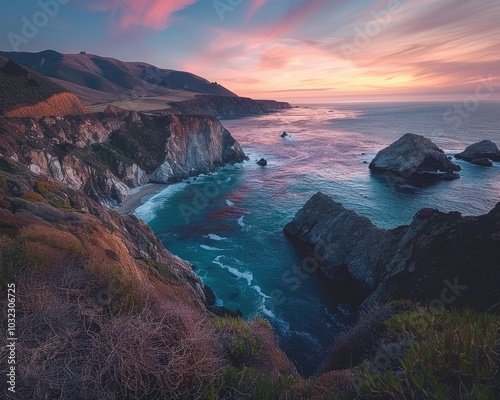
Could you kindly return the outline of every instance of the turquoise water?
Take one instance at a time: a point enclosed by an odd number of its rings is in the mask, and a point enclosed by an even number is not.
[[[323,105],[303,107],[263,116],[222,121],[225,126],[242,145],[251,160],[240,165],[226,167],[213,174],[170,186],[136,210],[136,215],[147,222],[171,252],[193,263],[200,277],[217,293],[219,304],[231,309],[240,309],[248,319],[257,316],[269,319],[275,328],[282,346],[304,375],[310,375],[321,361],[336,335],[345,330],[356,318],[344,305],[335,303],[330,289],[315,276],[296,268],[304,263],[306,257],[298,252],[283,235],[283,227],[315,192],[320,191],[369,218],[380,227],[389,228],[408,223],[420,208],[433,207],[446,211],[456,210],[468,215],[478,215],[489,211],[500,199],[500,163],[489,169],[460,162],[462,179],[423,188],[395,186],[381,177],[370,175],[367,164],[378,151],[408,132],[426,135],[450,154],[462,151],[467,145],[486,138],[500,143],[500,104],[483,104],[466,118],[450,120],[451,104],[376,103],[372,104]],[[270,163],[264,169],[254,163],[263,156]],[[291,137],[283,139],[278,135],[287,130]]]

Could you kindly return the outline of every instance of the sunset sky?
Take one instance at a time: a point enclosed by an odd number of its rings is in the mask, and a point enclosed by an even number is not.
[[[52,0],[30,1],[7,0],[2,16],[0,50],[13,51],[12,37],[23,38],[17,45],[19,51],[41,51],[49,48],[65,53],[86,52],[128,61],[145,61],[163,68],[186,70],[220,83],[240,95],[256,98],[272,98],[298,102],[385,100],[461,100],[479,93],[496,100],[500,99],[500,0],[490,0],[256,0]],[[29,38],[22,32],[26,20],[39,23],[38,33]],[[44,21],[43,13],[52,14]],[[41,5],[45,3],[52,5],[48,8]]]

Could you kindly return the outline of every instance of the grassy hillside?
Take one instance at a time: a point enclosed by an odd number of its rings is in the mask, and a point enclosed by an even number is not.
[[[12,61],[0,57],[0,115],[6,110],[21,105],[33,105],[42,101],[56,94],[68,92],[67,90],[48,79]]]
[[[0,52],[0,56],[7,57],[39,73],[56,80],[73,92],[83,100],[89,103],[109,102],[111,94],[113,101],[121,100],[131,97],[158,96],[172,94],[179,91],[227,96],[236,96],[235,94],[223,87],[191,73],[157,68],[149,64],[136,62],[124,62],[114,59],[88,54],[62,54],[51,50],[47,50],[39,53],[13,52]]]

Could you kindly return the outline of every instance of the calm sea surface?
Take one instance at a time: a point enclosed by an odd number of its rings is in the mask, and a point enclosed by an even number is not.
[[[490,169],[456,161],[462,168],[461,179],[422,188],[407,186],[395,187],[382,177],[371,175],[366,162],[370,162],[377,152],[408,132],[425,135],[450,154],[462,151],[466,146],[483,139],[490,139],[500,145],[500,103],[481,104],[476,111],[461,116],[453,111],[453,103],[355,103],[340,105],[311,105],[269,115],[222,121],[224,125],[241,144],[251,161],[239,165],[226,167],[209,176],[170,186],[136,210],[136,215],[147,222],[171,252],[193,263],[199,275],[217,294],[219,304],[232,309],[241,309],[246,318],[266,317],[274,326],[282,346],[303,374],[312,374],[335,337],[352,323],[355,317],[345,306],[334,302],[328,289],[313,275],[304,275],[297,280],[297,275],[289,272],[304,261],[304,256],[298,253],[282,233],[283,228],[314,193],[321,191],[359,213],[368,217],[380,227],[390,228],[409,223],[420,208],[429,207],[471,215],[486,213],[500,200],[500,162]],[[285,301],[278,305],[271,296],[277,289],[284,293]],[[254,163],[263,156],[269,161],[264,169]],[[292,136],[283,139],[279,136],[284,130]]]

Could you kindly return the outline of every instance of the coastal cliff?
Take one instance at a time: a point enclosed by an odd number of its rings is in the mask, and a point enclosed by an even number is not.
[[[229,311],[214,305],[213,294],[195,273],[193,266],[168,252],[147,225],[133,216],[121,216],[94,201],[81,191],[32,172],[24,165],[0,155],[0,286],[2,291],[15,287],[16,305],[16,393],[12,396],[5,392],[6,398],[67,398],[76,399],[131,398],[146,394],[152,398],[205,398],[207,393],[220,392],[220,398],[237,392],[242,383],[250,385],[254,379],[268,379],[270,387],[284,375],[294,382],[300,379],[293,365],[280,350],[270,325],[261,319],[247,322],[240,318],[232,318]],[[0,355],[5,359],[12,348],[0,347]],[[7,313],[1,313],[0,322],[7,327]],[[5,362],[0,368],[0,372],[6,376],[9,366]],[[7,307],[6,296],[2,296],[1,305]],[[252,375],[241,378],[246,371],[251,371]]]
[[[458,212],[445,213],[432,209],[423,209],[417,213],[410,225],[388,230],[382,230],[373,225],[370,220],[355,213],[321,193],[316,193],[284,229],[286,236],[313,253],[320,269],[332,284],[334,292],[355,305],[363,304],[367,306],[399,299],[409,299],[426,302],[441,298],[442,294],[446,290],[446,299],[458,306],[469,306],[479,310],[498,309],[500,305],[500,294],[495,283],[500,277],[498,262],[500,255],[500,202],[489,214],[476,217],[464,217]]]
[[[197,95],[195,99],[178,102],[169,103],[170,109],[163,111],[166,113],[198,115],[200,114],[207,115],[211,115],[217,117],[237,117],[267,113],[277,110],[290,109],[291,105],[285,102],[280,102],[272,100],[255,100],[248,98],[238,97],[203,95]]]
[[[80,190],[101,203],[111,206],[120,206],[125,202],[129,189],[151,182],[162,183],[172,183],[202,173],[206,173],[226,164],[242,162],[245,156],[240,146],[215,118],[207,116],[154,116],[121,110],[110,106],[104,113],[91,114],[58,118],[54,117],[34,118],[0,118],[0,154],[26,166],[35,174],[46,175],[66,184],[74,190]]]

